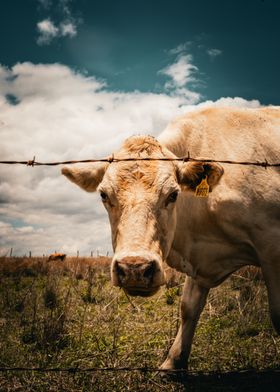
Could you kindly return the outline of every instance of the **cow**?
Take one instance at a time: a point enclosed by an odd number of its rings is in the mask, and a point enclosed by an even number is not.
[[[123,161],[94,163],[91,167],[64,167],[61,172],[70,180],[88,192],[99,191],[103,203],[109,215],[114,253],[111,266],[111,277],[113,285],[122,287],[129,295],[147,297],[156,293],[165,280],[163,265],[164,261],[171,267],[186,274],[181,303],[181,324],[174,342],[161,368],[166,370],[173,369],[186,369],[196,326],[207,299],[209,290],[219,285],[235,271],[248,264],[261,267],[268,293],[270,313],[275,330],[280,333],[280,175],[278,167],[262,167],[210,162],[210,160],[259,161],[280,162],[280,107],[243,108],[205,107],[188,113],[172,121],[157,139],[149,136],[133,136],[127,139],[114,157]],[[175,159],[189,155],[202,161],[180,160]]]
[[[50,254],[48,258],[48,261],[53,261],[57,260],[64,261],[66,257],[66,254],[62,253],[52,253],[54,254]]]

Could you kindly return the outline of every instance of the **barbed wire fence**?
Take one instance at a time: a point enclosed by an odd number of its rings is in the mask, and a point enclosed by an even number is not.
[[[12,160],[6,160],[0,161],[0,164],[9,165],[13,165],[17,164],[29,166],[33,167],[38,166],[53,166],[74,164],[81,163],[95,163],[100,162],[115,163],[119,162],[140,161],[170,161],[193,162],[218,163],[225,164],[241,165],[250,166],[257,166],[265,168],[274,167],[280,167],[280,162],[270,162],[266,159],[263,161],[240,161],[228,160],[208,159],[192,158],[188,152],[188,155],[184,157],[178,158],[171,158],[167,157],[157,158],[153,158],[149,157],[145,158],[140,157],[116,158],[113,154],[107,158],[95,159],[73,160],[62,161],[48,162],[42,162],[36,161],[35,157],[31,160],[20,161]]]

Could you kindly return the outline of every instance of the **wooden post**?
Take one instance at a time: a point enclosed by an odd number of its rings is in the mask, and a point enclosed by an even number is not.
[[[12,257],[13,249],[12,247],[10,250],[10,257]]]
[[[107,251],[106,256],[107,258],[109,255],[109,251]]]
[[[77,250],[77,259],[79,256],[79,250]]]
[[[93,251],[91,251],[91,257],[93,257]]]
[[[32,256],[32,254],[30,250],[29,252],[29,258],[33,257]]]

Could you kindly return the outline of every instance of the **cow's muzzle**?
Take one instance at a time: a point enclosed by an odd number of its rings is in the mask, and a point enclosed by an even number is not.
[[[158,290],[165,282],[164,272],[158,260],[147,260],[146,258],[136,257],[123,257],[121,260],[115,259],[112,266],[112,283],[116,286],[122,287],[129,295],[147,297],[155,294]]]

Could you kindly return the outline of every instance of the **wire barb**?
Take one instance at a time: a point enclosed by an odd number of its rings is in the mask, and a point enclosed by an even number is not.
[[[263,166],[266,170],[268,166],[269,165],[267,159],[264,160],[266,161],[262,162],[262,168]]]
[[[34,167],[35,161],[35,157],[34,155],[33,160],[31,160],[27,161],[27,166],[31,166]]]
[[[114,153],[112,153],[112,155],[108,158],[108,162],[111,163],[114,161]]]

